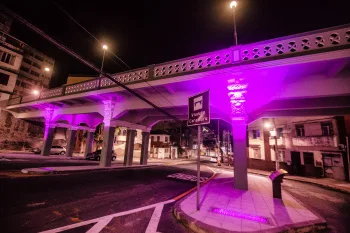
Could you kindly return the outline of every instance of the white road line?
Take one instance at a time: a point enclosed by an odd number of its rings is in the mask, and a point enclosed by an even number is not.
[[[151,219],[145,232],[146,233],[156,233],[163,209],[164,205],[163,204],[159,204],[155,209],[152,215]]]
[[[154,208],[161,204],[163,205],[171,203],[175,201],[175,200],[172,199],[164,202],[161,202],[146,206],[130,210],[113,214],[97,218],[82,222],[65,226],[58,228],[40,232],[41,233],[55,233],[60,232],[71,229],[86,225],[93,223],[96,223],[106,218],[112,218],[130,214],[145,210],[147,209]]]
[[[109,218],[104,218],[95,224],[91,229],[86,232],[87,233],[98,233],[111,221],[113,217],[107,217]]]

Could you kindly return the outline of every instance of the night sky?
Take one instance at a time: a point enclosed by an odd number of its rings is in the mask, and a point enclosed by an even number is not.
[[[158,0],[136,1],[131,0],[97,1],[71,1],[63,0],[56,2],[101,41],[107,43],[112,51],[121,58],[132,68],[136,68],[229,47],[233,45],[233,28],[232,11],[229,7],[230,0]],[[236,18],[239,44],[245,44],[307,31],[350,23],[349,11],[350,5],[347,0],[296,0],[292,1],[278,0],[241,0],[237,9]],[[65,15],[53,2],[54,1],[12,1],[4,5],[40,28],[53,37],[100,67],[103,52],[99,44]],[[47,42],[21,24],[14,22],[10,33],[14,36],[52,57],[56,60],[51,86],[55,87],[65,83],[68,74],[88,74],[92,75],[96,73]],[[112,73],[118,72],[128,69],[113,58],[114,62],[108,58],[105,63],[105,71]]]

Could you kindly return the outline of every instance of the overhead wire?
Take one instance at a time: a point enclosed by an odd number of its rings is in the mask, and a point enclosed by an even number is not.
[[[95,36],[81,24],[72,16],[61,6],[55,1],[52,1],[55,6],[60,10],[70,19],[76,24],[83,30],[98,42],[98,44],[102,44],[99,39]],[[167,98],[153,86],[147,81],[145,79],[144,82],[156,92],[169,103],[174,107],[176,108],[176,106]],[[106,50],[110,53],[115,57],[126,67],[130,70],[132,70],[132,68],[118,56],[110,50]],[[140,78],[142,78],[140,75],[135,72],[133,72],[133,74]],[[186,115],[188,114],[184,113],[182,114]],[[182,127],[182,123],[181,121],[181,126],[179,127]]]
[[[8,9],[2,4],[1,3],[0,7],[3,11],[9,15],[14,19],[18,21],[26,26],[33,31],[41,36],[48,41],[53,44],[57,47],[78,60],[82,63],[89,67],[93,70],[101,74],[108,79],[117,84],[121,87],[127,91],[140,99],[164,114],[168,116],[172,119],[176,121],[180,121],[178,118],[169,113],[164,109],[160,107],[159,107],[136,92],[122,83],[116,80],[108,74],[102,70],[101,70],[92,63],[78,54],[61,43],[58,42],[39,28],[32,24],[22,17]]]

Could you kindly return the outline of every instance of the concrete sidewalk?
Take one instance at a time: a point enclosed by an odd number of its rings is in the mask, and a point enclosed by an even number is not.
[[[91,171],[111,170],[126,169],[132,169],[147,168],[160,166],[163,164],[159,164],[153,163],[149,165],[141,165],[123,166],[123,164],[115,164],[110,167],[100,167],[96,165],[86,166],[70,166],[50,167],[26,168],[21,170],[22,173],[31,174],[40,174],[45,175],[45,174],[66,173],[78,172]]]
[[[306,183],[315,185],[333,190],[338,191],[345,193],[350,194],[350,184],[349,182],[341,181],[329,178],[319,178],[305,177],[290,175],[287,174],[284,178],[284,179],[289,180]],[[255,169],[248,169],[248,173],[260,175],[264,176],[268,176],[272,173],[271,172]],[[222,165],[219,167],[229,170],[233,170],[233,166]]]
[[[317,178],[305,177],[289,175],[286,175],[284,179],[296,181],[306,183],[312,184],[327,188],[345,193],[346,193],[350,194],[350,183],[329,178]],[[267,176],[271,175],[270,174],[270,172],[253,169],[248,169],[249,173]]]
[[[15,153],[0,153],[0,159],[41,159],[46,160],[50,159],[63,160],[83,160],[85,159],[83,155],[74,153],[72,157],[68,157],[64,155],[58,155],[42,156],[39,154],[35,154],[31,152],[29,153],[30,152],[26,153],[19,152]]]
[[[249,191],[235,190],[233,187],[232,172],[224,171],[206,185],[200,189],[200,211],[196,211],[196,192],[194,192],[185,199],[175,205],[174,212],[177,219],[181,221],[192,230],[196,232],[275,232],[287,231],[291,232],[302,229],[302,232],[327,229],[325,220],[316,214],[311,212],[289,194],[282,191],[283,200],[272,198],[272,190],[271,183],[268,178],[254,175],[249,175]]]

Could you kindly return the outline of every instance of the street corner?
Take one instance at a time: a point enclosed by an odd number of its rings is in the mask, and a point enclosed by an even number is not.
[[[327,229],[327,223],[322,217],[306,208],[303,204],[287,193],[283,193],[284,199],[272,198],[271,188],[266,178],[258,177],[250,180],[250,190],[242,190],[232,189],[233,182],[219,176],[214,179],[213,184],[204,186],[200,189],[199,200],[197,200],[197,194],[193,192],[185,198],[179,201],[174,205],[173,212],[176,219],[195,232],[306,232],[323,231]],[[199,210],[196,209],[199,204]]]

